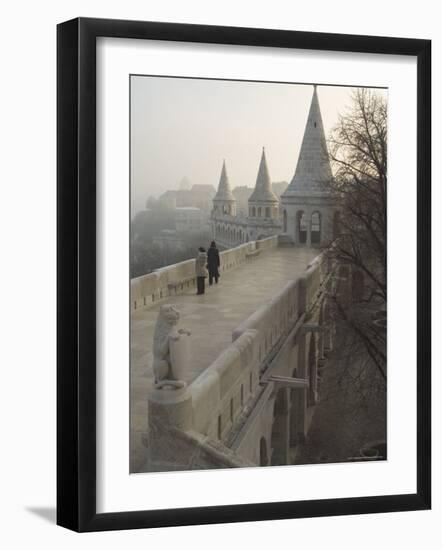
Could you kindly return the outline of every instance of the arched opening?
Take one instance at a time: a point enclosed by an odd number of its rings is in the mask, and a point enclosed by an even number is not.
[[[289,413],[288,390],[284,388],[280,388],[277,392],[274,405],[273,423],[272,427],[271,442],[271,465],[285,465],[289,463]]]
[[[256,209],[253,205],[253,207],[251,207],[251,215],[252,217],[256,217]]]
[[[297,242],[300,244],[306,244],[307,240],[307,219],[304,211],[299,211],[298,210],[296,219],[297,221]]]
[[[261,217],[261,209],[262,211],[261,207],[258,207],[257,210],[257,217]]]
[[[267,443],[265,438],[261,436],[260,443],[260,466],[268,466],[269,464],[268,454],[267,447]]]
[[[333,239],[335,239],[339,236],[341,231],[340,224],[340,213],[339,211],[335,211],[333,218]]]
[[[287,212],[284,208],[283,215],[283,232],[286,233],[287,231]]]
[[[249,242],[249,237],[247,233],[246,238],[246,242]]]
[[[271,216],[271,211],[270,207],[266,207],[265,210],[265,216],[266,218],[270,218]]]
[[[321,240],[321,216],[319,212],[316,211],[312,213],[311,218],[311,244],[320,244]]]

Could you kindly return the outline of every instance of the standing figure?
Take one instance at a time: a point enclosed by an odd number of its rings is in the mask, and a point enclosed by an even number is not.
[[[217,249],[215,241],[212,241],[209,249],[207,254],[208,260],[209,281],[209,285],[213,285],[213,278],[216,284],[218,283],[219,277],[220,258],[218,249]]]
[[[200,295],[205,293],[205,279],[208,274],[206,267],[207,261],[207,255],[204,248],[200,247],[197,255],[195,261],[195,270],[197,281],[197,294]]]

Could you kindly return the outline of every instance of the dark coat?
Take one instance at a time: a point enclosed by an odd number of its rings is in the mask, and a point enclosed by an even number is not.
[[[219,271],[220,261],[219,252],[217,248],[215,247],[211,247],[208,249],[207,256],[208,260],[207,261],[207,265],[209,272],[212,276],[219,276]]]

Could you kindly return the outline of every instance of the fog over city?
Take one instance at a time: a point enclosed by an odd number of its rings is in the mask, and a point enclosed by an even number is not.
[[[251,82],[133,76],[131,80],[131,180],[132,217],[145,207],[148,196],[157,197],[169,189],[178,189],[181,180],[186,177],[190,184],[206,184],[217,188],[223,159],[225,159],[231,186],[254,186],[262,149],[265,145],[270,176],[273,182],[290,181],[294,173],[313,91],[312,85],[261,83]],[[318,92],[325,132],[328,134],[348,105],[353,88],[319,85]],[[388,92],[379,90],[382,95]]]

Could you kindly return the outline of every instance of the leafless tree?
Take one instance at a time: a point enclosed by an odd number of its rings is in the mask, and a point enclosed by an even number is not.
[[[339,224],[339,236],[334,243],[331,254],[337,262],[338,267],[336,281],[331,294],[335,319],[353,338],[346,338],[346,345],[355,355],[364,350],[385,385],[386,379],[386,313],[387,291],[387,264],[386,260],[387,230],[386,208],[387,202],[387,105],[383,96],[376,91],[360,88],[354,92],[350,109],[340,116],[339,122],[333,130],[329,142],[329,150],[335,177],[332,185],[340,211]]]

